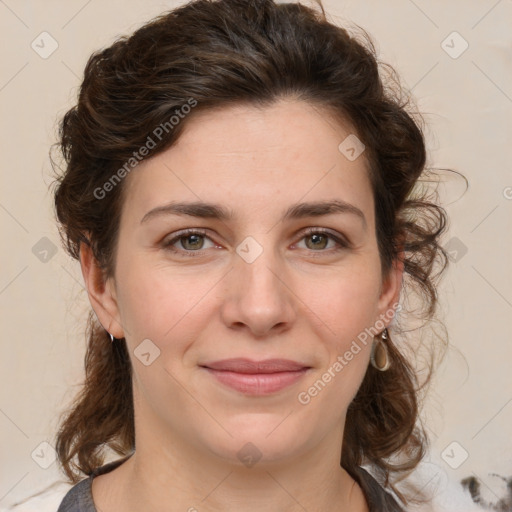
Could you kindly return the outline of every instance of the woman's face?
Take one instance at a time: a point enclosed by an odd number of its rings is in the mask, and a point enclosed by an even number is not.
[[[175,147],[143,162],[126,178],[125,200],[121,217],[114,278],[99,296],[98,317],[114,336],[126,338],[133,367],[137,441],[162,450],[178,445],[243,464],[250,458],[271,461],[285,460],[324,446],[326,450],[340,449],[347,407],[358,390],[368,366],[372,337],[364,334],[366,329],[389,323],[399,293],[401,270],[395,269],[383,280],[375,231],[374,204],[364,153],[354,159],[359,149],[351,139],[340,145],[352,132],[307,103],[289,100],[261,110],[248,106],[231,107],[193,117]],[[290,360],[296,367],[267,366],[265,370],[245,364],[230,366],[219,362],[231,359],[245,359],[255,362],[271,359]]]

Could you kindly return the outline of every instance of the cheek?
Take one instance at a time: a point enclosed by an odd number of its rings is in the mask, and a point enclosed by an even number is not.
[[[313,312],[317,313],[334,342],[335,348],[339,351],[345,351],[344,347],[375,322],[378,309],[379,295],[381,280],[380,272],[376,271],[371,265],[360,268],[352,267],[324,281],[322,286],[312,286],[313,282],[308,285],[309,290],[306,295],[308,297],[307,304]]]
[[[212,313],[212,307],[221,307],[217,297],[216,305],[212,306],[213,295],[212,290],[220,285],[221,271],[201,272],[201,278],[189,268],[179,269],[149,262],[147,257],[134,255],[120,259],[117,266],[118,300],[120,314],[127,340],[134,346],[147,337],[163,348],[171,343],[174,332],[180,331],[181,340],[175,339],[172,345],[184,343],[188,332],[191,336],[205,324]],[[296,306],[302,318],[309,319],[310,326],[318,326],[319,339],[327,337],[339,352],[344,352],[347,344],[375,321],[381,280],[378,253],[369,252],[348,258],[345,264],[330,272],[322,269],[314,273],[304,274],[291,271],[289,285],[298,299]],[[290,301],[297,300],[291,297]]]
[[[313,297],[314,304],[310,307],[314,311],[321,311],[322,324],[317,333],[318,337],[324,341],[322,349],[325,351],[321,367],[302,389],[298,399],[299,403],[311,407],[315,414],[322,415],[327,423],[339,421],[340,415],[345,413],[346,409],[356,394],[367,370],[373,337],[369,330],[375,323],[380,287],[380,273],[369,266],[359,271],[354,270],[325,283],[324,293],[317,292]]]
[[[127,332],[127,339],[131,339],[131,343],[135,344],[146,338],[153,340],[159,347],[163,348],[171,343],[174,338],[173,334],[179,330],[181,338],[186,338],[187,329],[191,329],[190,319],[195,319],[194,326],[206,313],[204,308],[207,303],[207,293],[215,286],[218,276],[205,276],[201,279],[194,278],[189,272],[179,272],[157,265],[153,266],[143,259],[118,266],[118,277],[121,284],[119,288],[119,303],[120,315]],[[173,346],[181,341],[173,340]]]

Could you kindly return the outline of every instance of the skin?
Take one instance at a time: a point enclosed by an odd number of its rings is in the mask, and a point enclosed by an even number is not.
[[[104,512],[169,510],[248,511],[368,511],[361,488],[339,464],[347,408],[357,392],[369,364],[370,342],[305,406],[297,400],[298,393],[307,390],[347,350],[358,335],[386,314],[385,325],[390,325],[390,311],[399,299],[403,268],[397,263],[386,276],[382,275],[375,231],[374,202],[364,155],[351,162],[337,148],[352,131],[313,105],[290,98],[261,110],[247,105],[194,115],[175,147],[143,162],[127,177],[113,279],[104,280],[87,246],[81,250],[82,271],[92,305],[101,324],[117,338],[126,337],[132,363],[136,437],[136,453],[116,470],[94,479],[92,490],[97,509]],[[297,383],[269,396],[248,396],[219,384],[200,364],[232,357],[247,357],[253,359],[288,358],[312,367]],[[201,201],[219,204],[234,211],[232,221],[165,214],[140,223],[147,211],[171,201]],[[363,211],[365,222],[355,214],[343,213],[281,221],[282,213],[294,203],[342,199]],[[264,251],[250,264],[237,254],[236,247],[249,235],[257,241]],[[133,353],[143,339],[151,339],[161,354],[147,367]],[[335,236],[347,237],[351,246],[336,250],[336,241],[302,233],[309,228],[327,228]],[[248,441],[257,447],[262,459],[249,468],[236,455]],[[207,237],[177,239],[172,245],[182,256],[163,245],[186,227],[206,229]],[[201,253],[193,258],[185,255],[202,247]]]

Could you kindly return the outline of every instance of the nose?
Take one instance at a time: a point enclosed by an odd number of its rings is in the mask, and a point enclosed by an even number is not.
[[[271,250],[264,250],[254,261],[249,262],[235,254],[234,268],[230,271],[224,284],[224,295],[221,310],[222,321],[231,329],[246,330],[254,337],[262,338],[282,332],[290,328],[296,316],[296,297],[286,281],[286,271],[284,267],[273,254]]]

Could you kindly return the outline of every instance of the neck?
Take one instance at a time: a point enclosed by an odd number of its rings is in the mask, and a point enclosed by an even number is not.
[[[224,458],[187,438],[186,433],[172,433],[157,421],[147,421],[151,414],[146,410],[144,414],[136,415],[136,451],[126,462],[110,473],[96,477],[93,481],[93,497],[98,509],[107,512],[130,511],[160,512],[164,503],[166,511],[209,512],[254,511],[299,512],[330,511],[363,512],[368,510],[364,496],[359,486],[340,464],[343,428],[327,435],[318,443],[296,451],[293,457],[263,457],[252,465],[245,465],[236,457]],[[288,437],[293,438],[294,433],[290,432]],[[141,418],[148,422],[141,424]]]
[[[210,464],[202,458],[198,464],[184,464],[176,457],[171,457],[163,453],[157,457],[143,452],[134,454],[127,463],[124,494],[131,509],[123,505],[123,510],[160,511],[164,502],[168,511],[194,511],[229,512],[242,509],[246,512],[260,510],[289,512],[318,511],[362,511],[361,504],[362,493],[357,485],[343,468],[320,465],[316,468],[310,464],[312,457],[304,457],[302,464],[290,464],[286,467],[267,465],[256,468],[236,467],[228,464],[222,465],[217,462]]]

